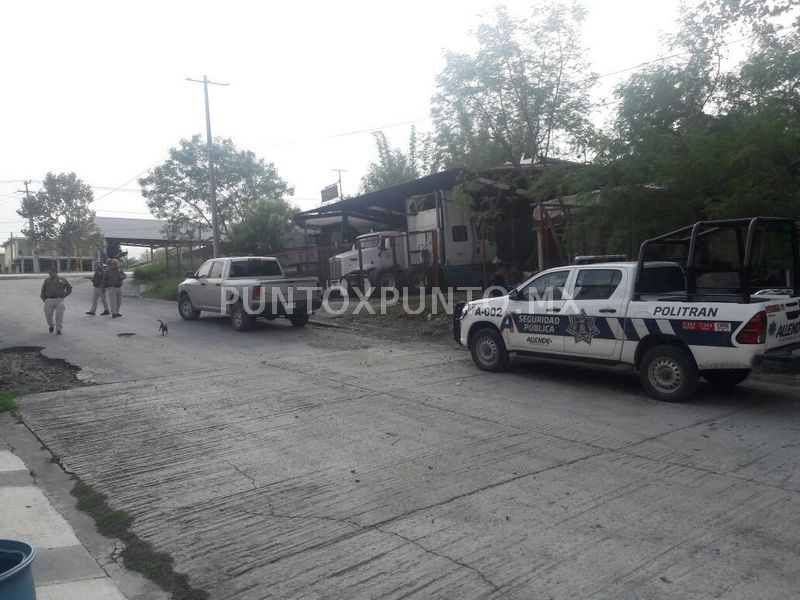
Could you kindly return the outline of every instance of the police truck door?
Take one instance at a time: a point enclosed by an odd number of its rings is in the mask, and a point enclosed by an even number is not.
[[[569,280],[570,271],[566,269],[545,273],[537,277],[519,289],[516,301],[509,298],[508,311],[501,325],[505,343],[509,349],[533,352],[558,353],[563,351],[564,343],[561,331],[563,318],[560,314],[564,308],[563,291]]]
[[[621,352],[623,337],[624,316],[627,300],[627,272],[623,269],[604,267],[588,267],[579,269],[568,294],[574,299],[566,303],[564,314],[565,323],[564,336],[565,352],[572,355],[608,359],[618,359]]]

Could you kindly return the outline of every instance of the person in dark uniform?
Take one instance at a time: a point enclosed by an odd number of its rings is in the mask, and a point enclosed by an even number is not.
[[[101,316],[109,315],[110,313],[108,303],[106,298],[105,279],[105,272],[102,263],[96,261],[95,266],[95,270],[92,277],[93,290],[92,303],[90,310],[85,313],[94,317],[97,306],[99,300],[101,300],[104,310],[101,314]]]
[[[59,276],[56,267],[51,267],[41,289],[40,296],[44,304],[44,313],[51,333],[55,330],[58,335],[62,335],[63,316],[65,311],[64,300],[72,292],[72,288],[68,281],[64,278]]]
[[[104,284],[108,294],[111,307],[112,318],[118,318],[122,316],[119,312],[122,297],[121,292],[123,281],[126,277],[125,273],[120,268],[120,263],[115,259],[111,259],[109,268],[105,271],[104,278]]]

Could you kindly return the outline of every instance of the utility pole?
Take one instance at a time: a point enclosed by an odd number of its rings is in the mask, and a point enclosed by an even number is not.
[[[208,170],[210,201],[212,216],[212,225],[213,255],[215,259],[220,256],[218,215],[216,197],[216,186],[212,155],[212,140],[210,116],[208,89],[209,84],[213,85],[228,86],[230,83],[220,83],[209,81],[205,74],[202,80],[187,78],[185,79],[191,82],[202,83],[204,88],[206,126],[207,140],[208,164]]]
[[[346,214],[343,214],[341,220],[340,233],[341,231],[341,240],[344,245],[345,242],[347,232],[348,219]],[[332,169],[330,170],[338,172],[339,199],[343,200],[342,184],[342,180],[341,176],[342,172],[347,172],[347,170],[339,169]]]
[[[24,192],[26,196],[26,207],[28,214],[28,220],[30,232],[30,239],[33,264],[33,273],[39,273],[40,271],[38,244],[37,236],[34,225],[33,215],[31,211],[30,200],[30,194],[28,186],[30,182],[28,179],[23,182],[25,188]],[[22,193],[24,190],[18,190],[16,191]]]

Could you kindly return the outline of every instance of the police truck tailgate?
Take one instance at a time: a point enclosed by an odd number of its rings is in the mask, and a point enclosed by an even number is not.
[[[796,298],[779,298],[765,301],[764,305],[767,316],[767,334],[765,346],[768,351],[800,342],[800,300]]]

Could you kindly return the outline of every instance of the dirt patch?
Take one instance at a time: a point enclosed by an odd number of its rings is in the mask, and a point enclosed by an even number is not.
[[[446,342],[452,339],[452,314],[443,311],[441,305],[433,313],[431,297],[427,296],[423,303],[416,297],[409,299],[407,305],[410,310],[406,312],[403,302],[381,308],[379,300],[371,300],[370,305],[376,314],[371,314],[363,305],[357,314],[353,314],[359,301],[352,299],[348,309],[341,314],[337,314],[341,309],[341,305],[337,303],[332,313],[321,310],[314,314],[313,319],[319,322],[347,328],[374,337],[392,339],[396,341],[413,341],[421,339]],[[459,297],[457,301],[463,300]]]
[[[14,347],[0,350],[0,392],[15,391],[22,394],[52,391],[86,385],[75,376],[81,369],[60,359],[50,359],[41,354],[42,347]]]

